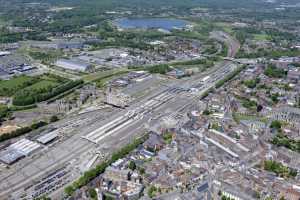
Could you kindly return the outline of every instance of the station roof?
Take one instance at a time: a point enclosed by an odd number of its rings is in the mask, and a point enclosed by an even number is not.
[[[46,144],[52,141],[58,137],[57,131],[53,131],[49,133],[38,138],[37,137],[37,141],[43,144]]]
[[[13,149],[7,149],[7,150],[0,152],[0,161],[6,164],[12,164],[21,158],[25,156],[25,155],[17,150]]]

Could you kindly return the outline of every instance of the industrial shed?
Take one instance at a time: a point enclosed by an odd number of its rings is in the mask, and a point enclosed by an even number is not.
[[[88,63],[81,60],[69,59],[60,59],[56,61],[55,65],[62,68],[69,70],[77,71],[82,72],[84,72],[92,70],[92,65]]]
[[[16,162],[20,159],[26,156],[22,153],[14,149],[7,149],[7,150],[0,152],[0,161],[8,165],[10,165]]]
[[[44,145],[49,143],[53,141],[57,138],[58,138],[58,136],[57,131],[53,131],[49,133],[42,136],[38,138],[37,139],[36,141],[40,142],[41,144],[45,144]]]

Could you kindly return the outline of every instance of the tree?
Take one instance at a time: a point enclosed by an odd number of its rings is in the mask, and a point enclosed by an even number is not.
[[[94,188],[90,188],[89,190],[89,194],[92,199],[97,199],[97,193],[95,189]]]
[[[203,115],[210,115],[211,114],[209,110],[207,109],[203,111]]]
[[[276,120],[275,120],[271,122],[270,128],[275,129],[279,131],[281,129],[282,125],[280,121]]]
[[[140,169],[139,167],[139,173],[143,175],[144,173],[145,175],[145,169],[141,167]]]
[[[68,186],[64,188],[64,192],[69,196],[70,196],[75,192],[75,188],[71,185],[69,186]]]
[[[285,200],[284,196],[281,196],[279,200]]]
[[[52,115],[54,116],[51,116],[50,121],[52,123],[58,121],[59,119],[56,115]]]
[[[158,189],[154,186],[152,184],[148,190],[148,195],[151,199],[152,198],[154,197],[157,190]]]
[[[130,161],[128,167],[130,169],[133,171],[136,169],[136,165],[134,161]]]
[[[257,108],[257,112],[258,112],[262,111],[263,107],[262,105],[258,105]]]
[[[278,68],[275,66],[271,64],[272,65],[267,65],[269,66],[265,69],[264,74],[269,77],[274,78],[282,78],[286,76],[286,72],[282,69]]]

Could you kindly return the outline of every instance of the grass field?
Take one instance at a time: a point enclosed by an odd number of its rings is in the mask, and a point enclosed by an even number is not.
[[[36,90],[40,90],[42,89],[51,87],[52,88],[60,84],[54,81],[44,80],[42,80],[30,86],[25,88],[25,89],[29,90],[27,89],[31,90],[29,89]]]
[[[270,39],[269,35],[265,34],[253,34],[254,40],[261,41],[265,41],[270,40]]]
[[[30,89],[28,90],[34,89],[39,90],[44,88],[53,87],[54,87],[64,82],[63,80],[65,79],[61,78],[57,78],[53,76],[41,75],[43,76],[36,77],[24,76],[20,76],[13,78],[9,80],[0,81],[0,96],[12,96],[19,91],[23,90],[24,89]]]
[[[130,71],[131,71],[131,70],[124,68],[120,68],[122,69],[116,69],[104,71],[97,72],[87,75],[83,76],[83,80],[86,81],[90,82],[95,81],[97,81],[101,79],[105,79],[109,77],[111,77],[117,75],[124,74]]]
[[[20,77],[13,78],[9,80],[1,81],[0,84],[0,90],[3,90],[5,88],[8,90],[14,90],[16,88],[20,88],[20,89],[25,87],[27,86],[23,86],[27,83],[35,80],[35,78],[27,76],[18,76]]]
[[[232,33],[234,32],[232,28],[232,25],[228,23],[219,22],[214,24],[221,29],[222,29],[226,32],[231,34]]]
[[[7,24],[6,20],[5,22],[0,16],[0,28],[6,26]]]
[[[237,113],[233,113],[233,118],[238,122],[240,122],[242,120],[253,120],[260,121],[264,123],[267,123],[268,121],[268,119],[266,118],[260,117],[253,115],[246,115]]]

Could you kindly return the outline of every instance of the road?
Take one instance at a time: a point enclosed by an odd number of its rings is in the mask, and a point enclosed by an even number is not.
[[[103,119],[81,125],[74,131],[73,136],[58,144],[52,147],[44,149],[42,153],[37,158],[26,158],[20,162],[19,167],[15,167],[0,174],[1,181],[0,184],[0,199],[15,199],[11,194],[33,183],[59,167],[75,162],[87,152],[94,150],[102,150],[106,153],[111,153],[121,146],[127,144],[130,140],[146,130],[145,124],[161,114],[170,113],[174,116],[192,103],[199,101],[199,97],[210,88],[214,86],[217,81],[223,78],[228,74],[232,72],[235,68],[230,61],[224,61],[214,70],[210,70],[209,79],[199,84],[199,80],[205,75],[196,76],[188,80],[181,81],[167,88],[160,88],[145,98],[129,107],[125,110],[119,110],[113,113],[104,120]],[[226,35],[229,46],[228,57],[234,57],[237,48],[236,41]],[[197,93],[193,94],[186,91],[187,88],[193,88],[197,89]],[[74,174],[73,179],[77,178],[80,174]]]

